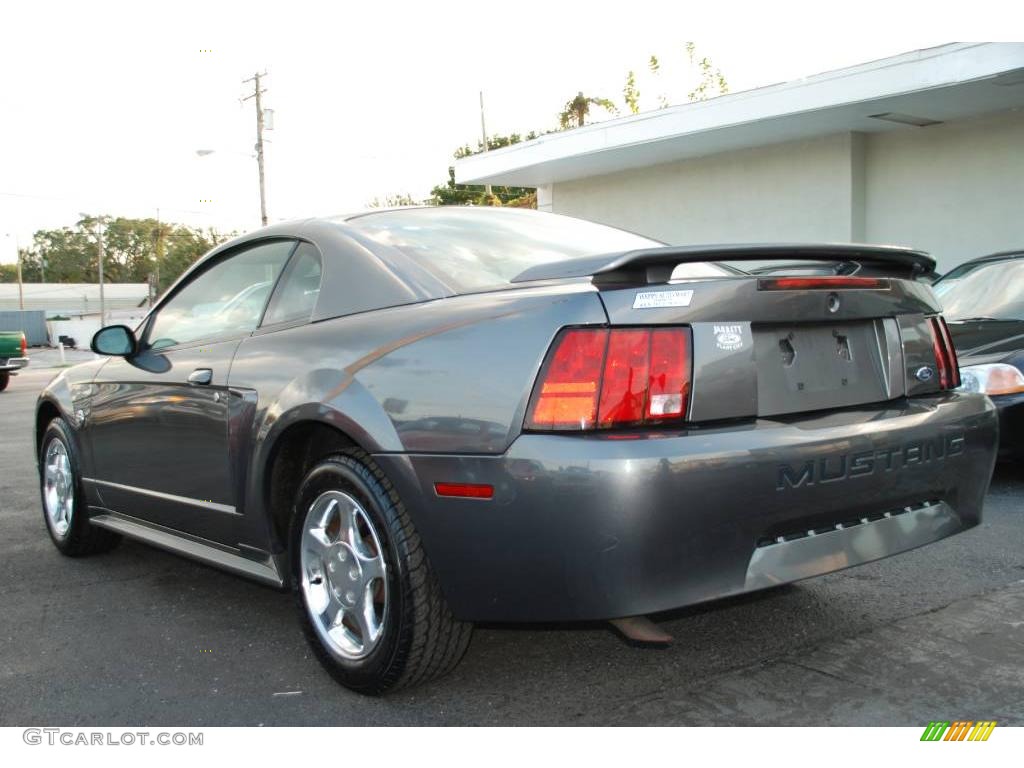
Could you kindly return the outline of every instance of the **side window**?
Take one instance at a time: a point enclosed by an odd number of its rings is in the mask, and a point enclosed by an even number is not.
[[[322,268],[320,255],[316,248],[308,243],[300,243],[286,269],[272,298],[262,324],[264,326],[280,323],[310,319],[319,294]]]
[[[257,245],[229,256],[205,270],[182,288],[158,311],[150,325],[147,338],[150,348],[158,349],[208,338],[251,332],[257,325],[275,283],[295,245],[294,241],[279,240]]]

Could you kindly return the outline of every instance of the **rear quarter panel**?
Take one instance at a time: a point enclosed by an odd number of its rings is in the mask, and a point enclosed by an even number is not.
[[[251,336],[240,345],[229,374],[229,386],[245,396],[254,395],[254,408],[241,411],[248,423],[231,427],[239,435],[234,445],[253,445],[247,472],[246,515],[254,523],[265,516],[261,479],[265,477],[275,442],[290,426],[305,421],[319,421],[339,429],[370,453],[452,453],[496,455],[503,453],[520,432],[534,381],[553,337],[566,325],[604,324],[608,321],[598,296],[590,284],[575,284],[462,296],[348,316]],[[417,503],[412,499],[406,503],[415,519]]]
[[[266,441],[301,414],[337,412],[334,423],[347,425],[357,433],[351,436],[370,452],[502,453],[519,433],[536,375],[554,335],[565,325],[604,324],[607,320],[597,295],[588,285],[556,287],[463,296],[332,319],[298,328],[256,335],[244,341],[234,359],[228,385],[258,390],[256,420],[259,441]]]

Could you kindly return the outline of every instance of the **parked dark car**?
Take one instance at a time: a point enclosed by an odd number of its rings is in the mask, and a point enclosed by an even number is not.
[[[959,359],[964,391],[988,393],[1000,414],[1000,453],[1005,459],[1024,460],[1024,251],[1008,251],[978,258],[958,266],[935,284],[934,288],[941,301]]]
[[[978,523],[996,452],[997,418],[988,397],[960,392],[949,338],[931,287],[911,280],[934,267],[930,257],[911,250],[865,246],[797,245],[675,247],[576,219],[523,210],[422,207],[274,225],[218,247],[182,276],[136,330],[114,325],[98,332],[91,346],[105,358],[62,371],[39,396],[36,429],[44,515],[53,543],[68,556],[102,552],[126,535],[293,592],[312,648],[331,674],[352,689],[371,693],[428,680],[451,669],[466,650],[473,621],[530,622],[613,619],[640,640],[646,614],[803,579],[895,554],[964,531]],[[751,277],[716,263],[777,260],[855,262],[857,275]],[[234,302],[250,287],[268,283],[266,303]]]

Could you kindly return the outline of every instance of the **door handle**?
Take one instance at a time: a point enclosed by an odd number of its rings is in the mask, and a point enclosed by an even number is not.
[[[188,383],[199,385],[207,385],[211,383],[213,373],[211,368],[198,368],[191,373],[188,377]]]

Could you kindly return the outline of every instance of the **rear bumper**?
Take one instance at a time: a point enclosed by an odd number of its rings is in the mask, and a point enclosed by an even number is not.
[[[502,457],[381,454],[376,457],[407,502],[454,613],[466,620],[531,621],[601,619],[656,612],[822,574],[895,554],[976,526],[996,456],[999,428],[994,405],[985,397],[952,393],[821,415],[760,420],[740,425],[695,428],[671,433],[622,433],[580,437],[522,434]],[[491,483],[496,491],[491,501],[436,497],[433,482]]]
[[[13,357],[11,358],[0,358],[0,371],[5,371],[9,372],[18,370],[29,365],[29,357]]]

